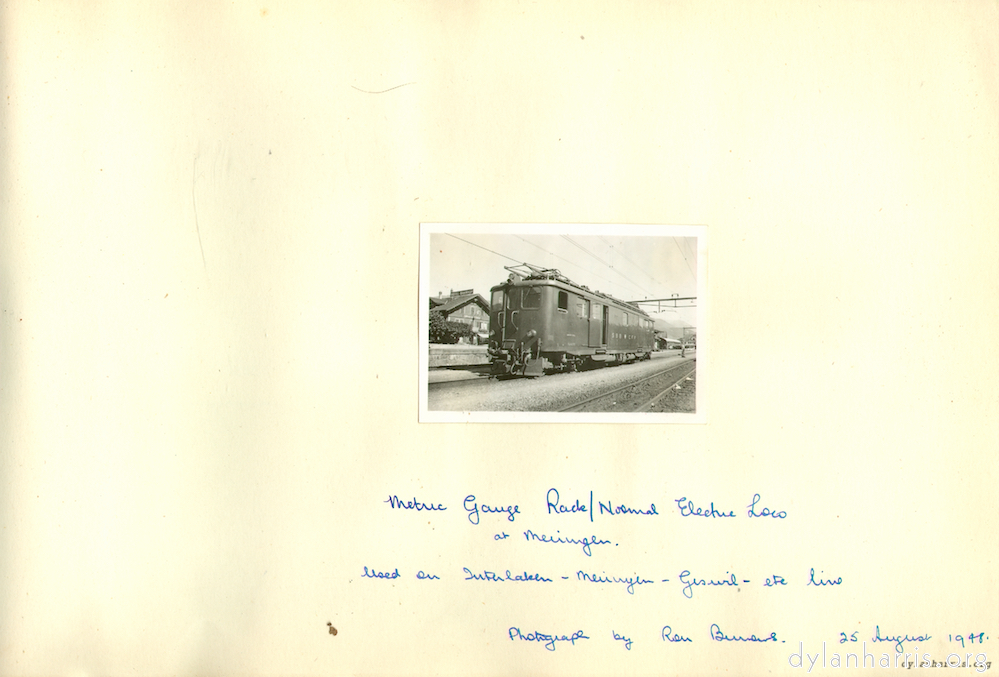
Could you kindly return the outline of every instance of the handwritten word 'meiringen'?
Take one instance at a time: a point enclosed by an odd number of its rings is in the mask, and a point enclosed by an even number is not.
[[[567,544],[578,544],[583,546],[582,550],[588,556],[592,556],[591,545],[602,545],[612,543],[608,540],[600,539],[595,536],[578,539],[561,536],[551,536],[543,534],[536,534],[530,530],[523,532],[524,536],[527,541],[538,541],[546,543]]]
[[[622,583],[626,584],[626,589],[629,594],[634,594],[634,586],[645,584],[654,584],[653,580],[643,579],[637,574],[633,577],[623,577],[607,576],[605,571],[603,576],[595,574],[588,573],[581,571],[577,571],[577,580],[598,583]]]

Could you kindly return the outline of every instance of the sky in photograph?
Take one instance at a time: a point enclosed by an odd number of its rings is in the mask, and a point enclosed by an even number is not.
[[[545,268],[554,268],[574,282],[627,301],[681,297],[695,297],[697,293],[697,239],[692,237],[532,232],[525,232],[473,233],[454,231],[431,233],[429,239],[429,291],[431,295],[449,295],[452,290],[472,289],[488,301],[490,288],[505,281],[509,273],[503,267],[525,262]],[[674,310],[663,303],[661,318],[670,322],[696,326],[696,308],[690,307]],[[655,316],[655,307],[643,304],[642,308]]]

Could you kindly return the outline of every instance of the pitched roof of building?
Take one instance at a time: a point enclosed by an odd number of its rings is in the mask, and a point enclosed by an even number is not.
[[[462,295],[455,295],[448,297],[431,297],[430,301],[432,309],[441,311],[448,314],[470,302],[474,302],[488,312],[488,305],[480,294],[464,294]]]

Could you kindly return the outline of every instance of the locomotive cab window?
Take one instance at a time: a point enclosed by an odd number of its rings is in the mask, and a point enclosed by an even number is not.
[[[492,292],[491,305],[491,310],[495,312],[503,309],[504,294],[504,290],[496,290]]]
[[[568,313],[568,293],[564,291],[558,291],[558,310],[564,312]]]
[[[526,310],[529,309],[537,309],[541,307],[541,299],[542,295],[540,287],[530,287],[524,289],[522,293],[522,301],[521,308]]]

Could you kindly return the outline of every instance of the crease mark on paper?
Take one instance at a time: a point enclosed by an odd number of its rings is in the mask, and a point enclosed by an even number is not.
[[[365,93],[374,94],[379,94],[388,92],[406,86],[411,85],[416,83],[414,82],[407,82],[388,89],[379,91],[370,91],[361,89],[351,85],[351,87],[358,91]]]
[[[196,195],[196,182],[197,176],[196,172],[198,156],[196,154],[194,157],[192,169],[192,198],[194,213],[194,217],[198,242],[204,269],[207,277],[207,268],[200,231]]]

